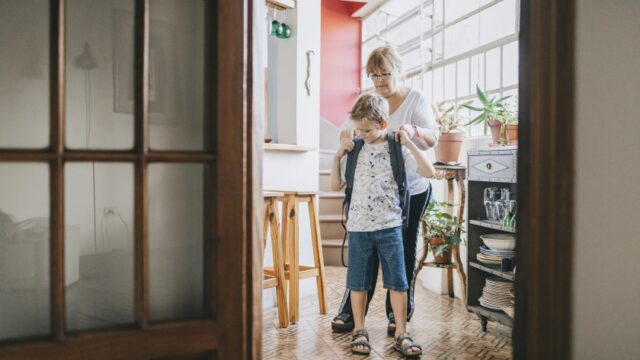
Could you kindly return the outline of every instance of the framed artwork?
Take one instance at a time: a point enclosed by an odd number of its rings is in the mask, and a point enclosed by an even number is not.
[[[153,124],[173,126],[177,126],[176,110],[178,97],[177,88],[177,46],[175,38],[175,26],[169,23],[152,19],[150,24],[149,47],[149,122]],[[113,40],[114,111],[122,113],[133,113],[134,101],[134,20],[133,13],[119,9],[112,10]]]

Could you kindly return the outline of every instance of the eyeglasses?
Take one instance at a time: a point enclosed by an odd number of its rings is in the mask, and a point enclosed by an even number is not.
[[[370,79],[374,81],[379,80],[385,80],[389,79],[392,75],[393,74],[388,72],[386,73],[369,73],[368,76]]]

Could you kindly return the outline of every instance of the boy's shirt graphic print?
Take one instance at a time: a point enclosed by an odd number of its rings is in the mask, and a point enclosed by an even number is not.
[[[348,220],[346,226],[348,231],[363,231],[367,232],[402,226],[402,213],[398,196],[398,187],[393,175],[389,150],[389,145],[387,141],[377,144],[364,144],[358,156],[354,180],[353,192],[350,204]],[[417,165],[415,159],[407,149],[403,147],[402,149],[405,167],[411,167],[415,169]],[[341,175],[344,182],[345,178],[346,156],[341,159]]]

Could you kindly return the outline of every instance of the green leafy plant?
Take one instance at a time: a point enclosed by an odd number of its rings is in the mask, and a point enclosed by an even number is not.
[[[440,256],[449,251],[455,245],[459,244],[461,241],[459,234],[465,231],[460,226],[458,222],[458,217],[450,215],[448,211],[455,206],[446,202],[430,202],[422,216],[423,226],[423,238],[428,242],[434,238],[439,238],[445,241],[431,248],[435,256]]]
[[[436,122],[439,126],[442,133],[458,132],[462,132],[461,128],[466,118],[460,111],[466,105],[470,104],[473,101],[469,100],[465,102],[458,104],[448,101],[440,101],[434,105],[432,103],[432,111]]]
[[[480,114],[464,125],[468,126],[484,122],[486,124],[491,120],[503,121],[509,119],[509,117],[514,115],[506,108],[505,101],[511,97],[510,95],[497,99],[495,96],[489,99],[485,93],[476,84],[476,93],[483,107],[477,107],[466,104],[464,107],[473,111],[479,112]]]

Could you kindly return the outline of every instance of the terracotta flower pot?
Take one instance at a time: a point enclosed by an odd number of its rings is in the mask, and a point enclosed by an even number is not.
[[[508,124],[510,125],[506,125],[506,135],[507,143],[510,145],[516,145],[518,142],[518,125],[516,124]]]
[[[434,260],[436,264],[451,264],[451,260],[452,256],[450,249],[444,252],[440,256],[436,256],[434,248],[439,245],[445,244],[446,242],[444,238],[440,237],[433,237],[430,241],[431,250],[435,260]]]
[[[440,161],[446,163],[451,163],[449,162],[458,163],[459,161],[459,156],[461,151],[462,143],[464,139],[464,133],[458,132],[452,132],[448,133],[442,133],[438,140],[438,144],[435,148],[436,161]]]
[[[489,120],[487,123],[490,128],[493,143],[497,144],[501,138],[501,130],[502,122],[498,120]]]

